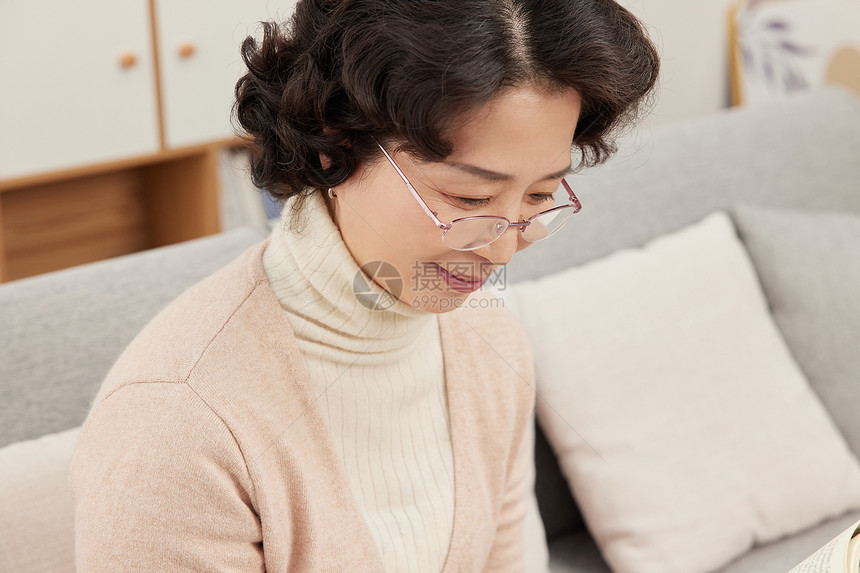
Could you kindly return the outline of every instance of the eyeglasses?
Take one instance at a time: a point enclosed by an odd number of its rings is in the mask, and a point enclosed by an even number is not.
[[[503,216],[473,216],[456,219],[446,224],[437,218],[437,213],[430,209],[385,149],[377,141],[377,145],[400,176],[412,194],[437,227],[442,230],[444,244],[451,249],[459,251],[471,251],[489,245],[498,239],[511,227],[519,228],[525,240],[534,243],[550,237],[566,224],[573,214],[578,213],[582,206],[566,181],[562,180],[557,192],[566,191],[572,204],[559,206],[540,212],[521,222],[513,223]]]

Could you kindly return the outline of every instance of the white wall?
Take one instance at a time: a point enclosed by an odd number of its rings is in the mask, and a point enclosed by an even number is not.
[[[616,0],[643,21],[660,51],[662,68],[658,96],[658,102],[646,124],[653,126],[680,121],[694,117],[710,114],[728,106],[730,101],[728,54],[727,0]]]

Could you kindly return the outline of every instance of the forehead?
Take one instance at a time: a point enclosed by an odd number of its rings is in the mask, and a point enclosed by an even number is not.
[[[571,89],[554,93],[531,87],[519,87],[503,91],[484,106],[467,114],[452,136],[454,151],[445,163],[477,166],[496,172],[513,174],[515,178],[530,178],[563,169],[569,164],[571,147],[581,105],[581,99],[578,93]]]

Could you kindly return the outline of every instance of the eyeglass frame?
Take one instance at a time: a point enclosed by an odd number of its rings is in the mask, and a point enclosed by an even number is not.
[[[465,250],[476,250],[493,243],[503,235],[510,227],[515,227],[524,232],[534,218],[544,215],[553,211],[575,207],[571,216],[581,211],[581,204],[565,179],[561,180],[562,185],[568,193],[572,205],[561,205],[538,213],[523,221],[514,223],[505,217],[494,215],[478,215],[459,218],[446,224],[437,217],[437,213],[431,210],[390,155],[378,141],[374,140],[386,158],[400,176],[413,196],[418,202],[424,211],[433,221],[436,226],[442,231],[443,239],[456,222],[475,219],[500,219],[506,221],[508,225],[503,232],[499,234],[491,241],[481,246]],[[552,236],[552,234],[533,242],[538,242]]]

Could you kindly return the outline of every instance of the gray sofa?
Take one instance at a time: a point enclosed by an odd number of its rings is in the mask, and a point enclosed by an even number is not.
[[[718,209],[729,209],[739,202],[811,210],[838,210],[860,214],[860,103],[846,92],[829,89],[765,108],[734,110],[688,123],[659,129],[635,150],[625,147],[611,163],[576,178],[577,191],[585,210],[563,230],[563,236],[519,254],[507,268],[507,280],[513,284],[587,262],[623,248],[636,247],[653,238],[685,226]],[[5,284],[0,289],[0,447],[79,426],[85,418],[90,401],[111,364],[145,323],[183,290],[220,267],[265,236],[261,229],[243,228],[220,235]],[[590,535],[539,423],[536,434],[536,493],[550,548],[550,567],[553,572],[595,573],[609,570]],[[860,511],[830,520],[783,540],[757,548],[723,569],[723,573],[782,573],[860,517]],[[39,565],[37,557],[31,570],[64,570],[56,566]],[[68,541],[48,539],[41,543],[63,543],[67,552]],[[836,406],[856,411],[860,403]],[[860,433],[851,442],[860,443]]]

